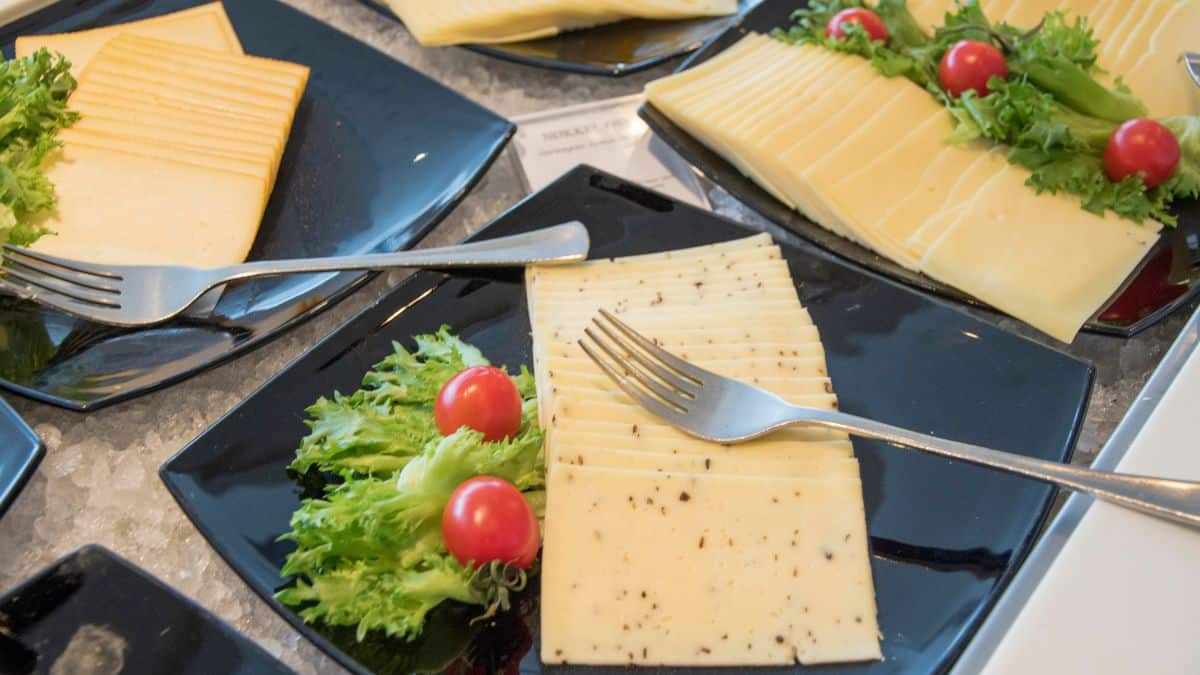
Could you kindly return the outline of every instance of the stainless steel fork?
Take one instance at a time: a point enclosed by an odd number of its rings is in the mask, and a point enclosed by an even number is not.
[[[590,242],[586,228],[577,221],[518,235],[454,246],[401,252],[320,258],[252,262],[233,266],[207,269],[176,266],[130,266],[97,264],[65,259],[7,245],[0,254],[5,266],[0,272],[0,289],[85,319],[116,326],[133,327],[159,323],[179,315],[207,291],[224,283],[251,278],[288,274],[426,267],[499,267],[576,262],[587,258]]]
[[[1200,483],[1094,471],[943,439],[840,412],[796,406],[760,388],[707,371],[667,352],[603,309],[578,344],[621,389],[642,406],[684,432],[712,442],[737,443],[748,441],[791,425],[815,425],[883,441],[1036,479],[1089,494],[1119,505],[1192,526],[1200,526]]]

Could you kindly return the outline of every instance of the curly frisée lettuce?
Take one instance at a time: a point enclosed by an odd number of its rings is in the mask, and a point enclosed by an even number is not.
[[[67,109],[66,100],[77,84],[69,72],[70,63],[62,57],[42,49],[29,56],[0,62],[0,242],[26,246],[49,232],[39,224],[40,216],[52,208],[56,203],[54,187],[42,171],[42,165],[49,153],[60,145],[55,137],[60,129],[71,125],[77,118],[77,114]]]
[[[870,5],[860,0],[816,0],[793,14],[794,25],[787,31],[777,30],[773,37],[794,44],[810,43],[868,58],[882,76],[907,78],[925,88],[945,106],[958,125],[949,142],[964,143],[979,139],[1010,146],[1009,160],[1031,170],[1027,185],[1039,192],[1066,192],[1077,196],[1083,208],[1098,214],[1109,210],[1136,223],[1150,218],[1171,226],[1177,223],[1169,208],[1173,200],[1200,198],[1197,126],[1192,117],[1159,120],[1176,134],[1184,154],[1174,178],[1150,190],[1135,176],[1111,182],[1104,169],[1104,150],[1109,138],[1120,123],[1146,114],[1145,106],[1116,76],[1113,88],[1101,85],[1096,63],[1098,42],[1085,16],[1069,20],[1062,12],[1048,12],[1036,27],[1017,27],[990,21],[976,0],[959,1],[930,36],[924,33],[902,0],[881,0]],[[1007,80],[992,78],[986,97],[969,90],[960,97],[951,96],[939,86],[938,67],[943,54],[962,38],[989,41],[1002,47],[1011,74]],[[848,37],[838,40],[824,35],[824,26],[842,8],[869,7],[879,15],[890,32],[888,43],[872,42],[860,25],[842,26]]]
[[[524,588],[526,572],[495,564],[474,569],[461,566],[447,551],[441,535],[441,515],[454,490],[468,478],[484,475],[505,479],[520,489],[540,518],[543,511],[545,478],[542,434],[538,425],[532,377],[525,369],[513,379],[524,400],[521,427],[515,436],[502,442],[486,443],[481,433],[466,428],[442,437],[433,420],[432,406],[443,383],[466,367],[489,364],[481,353],[442,328],[437,334],[417,337],[414,353],[400,347],[365,376],[363,388],[351,395],[322,400],[310,408],[312,433],[304,439],[292,468],[303,472],[314,468],[340,477],[343,482],[327,487],[324,496],[304,500],[291,519],[291,530],[279,539],[296,543],[281,572],[296,579],[293,585],[277,594],[282,603],[295,606],[306,621],[355,627],[360,641],[372,630],[408,640],[420,635],[426,614],[447,599],[480,607],[482,617],[508,608],[511,594]]]

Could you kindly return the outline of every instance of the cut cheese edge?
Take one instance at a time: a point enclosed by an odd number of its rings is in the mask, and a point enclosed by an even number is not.
[[[215,2],[163,16],[71,33],[23,36],[16,38],[15,49],[17,57],[25,57],[42,48],[63,54],[72,64],[71,72],[77,79],[96,53],[115,36],[127,33],[234,54],[241,54],[243,50],[221,2]]]
[[[792,46],[752,32],[731,49],[737,58],[715,59],[646,86],[649,102],[764,188],[826,228],[905,266],[971,293],[1059,339],[1070,342],[1081,325],[1121,286],[1158,234],[1158,223],[1139,224],[1086,212],[1074,196],[1040,195],[1024,184],[1029,171],[1009,164],[1002,151],[944,144],[954,125],[937,100],[905,78],[883,78],[865,58],[832,53],[816,45]],[[1058,255],[1058,270],[1038,278],[1023,277],[1010,262],[1027,255],[1040,261],[1032,266],[1042,269],[1070,238],[1084,232],[1094,256]],[[1122,14],[1111,21],[1143,35],[1140,18]],[[629,289],[629,300],[615,292],[609,295],[642,310],[647,302]],[[745,284],[725,298],[707,296],[720,307],[746,294]],[[990,207],[1001,209],[1010,218],[1030,216],[1036,223],[1009,224]],[[1138,0],[1149,11],[1162,12],[1157,0]],[[921,5],[920,13],[940,13],[932,2]],[[960,230],[963,222],[973,218],[987,222]],[[1038,211],[1053,211],[1056,220],[1039,219]],[[687,297],[685,289],[672,287],[674,297]],[[1024,2],[1006,9],[1034,7],[1036,3]],[[997,241],[1011,248],[996,254]],[[1009,236],[1019,228],[1024,237]]]
[[[700,474],[666,474],[556,464],[549,468],[547,514],[542,579],[542,661],[554,664],[727,666],[813,664],[880,658],[860,485],[856,479],[834,478],[818,479]]]
[[[43,237],[30,247],[36,251],[67,258],[115,264],[141,264],[151,261],[161,264],[200,266],[222,266],[244,261],[255,238],[266,194],[265,182],[247,175],[160,158],[153,158],[68,143],[46,169],[47,176],[57,187],[58,201],[54,214],[43,224],[57,234]]]

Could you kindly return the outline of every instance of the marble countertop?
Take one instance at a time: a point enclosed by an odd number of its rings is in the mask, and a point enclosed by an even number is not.
[[[156,475],[160,465],[262,383],[405,275],[384,275],[336,307],[260,349],[178,385],[86,416],[13,397],[9,400],[45,440],[47,456],[21,496],[0,523],[0,588],[9,588],[80,544],[98,543],[117,551],[213,611],[300,673],[339,673],[343,670],[297,634],[233,573],[184,515]],[[673,69],[674,63],[621,79],[599,78],[541,70],[504,62],[459,49],[422,49],[396,24],[354,0],[284,0],[438,80],[506,117],[638,92],[646,82]],[[1097,384],[1074,461],[1090,464],[1190,315],[1194,306],[1130,340],[1083,334],[1067,351],[1097,364]],[[462,203],[421,245],[441,245],[458,241],[518,201],[524,194],[509,157],[501,157]],[[759,219],[729,196],[712,189],[709,195],[720,214],[754,225]],[[1033,333],[1011,319],[1001,322],[1016,332]]]

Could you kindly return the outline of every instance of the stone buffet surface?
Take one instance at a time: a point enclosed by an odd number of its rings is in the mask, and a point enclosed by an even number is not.
[[[37,473],[0,523],[0,588],[9,588],[80,544],[98,543],[115,550],[214,612],[301,673],[339,673],[341,669],[295,633],[226,566],[178,508],[156,474],[161,463],[306,349],[405,275],[395,273],[381,277],[331,310],[259,350],[184,383],[125,404],[83,415],[19,399],[9,400],[44,439],[48,452]],[[507,117],[638,92],[644,83],[673,69],[675,62],[620,80],[540,70],[485,57],[462,49],[421,49],[401,27],[354,0],[287,0],[291,4],[372,45]],[[1112,431],[1191,313],[1185,311],[1129,340],[1083,333],[1068,351],[1097,363],[1097,384],[1074,461],[1089,464]],[[501,157],[467,198],[422,244],[439,245],[457,242],[521,199],[521,182],[506,157]],[[760,227],[764,222],[728,196],[714,189],[709,195],[720,214]],[[1002,325],[1017,332],[1033,334],[1013,319],[999,319]]]

